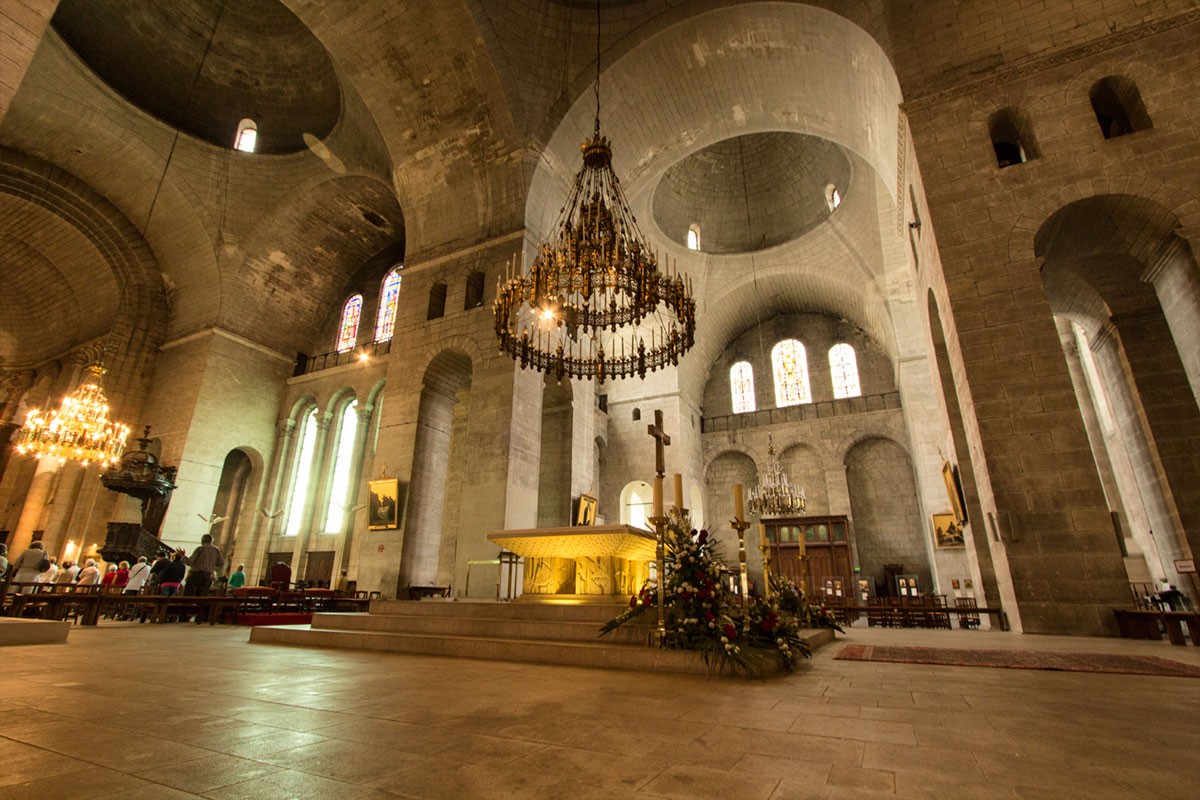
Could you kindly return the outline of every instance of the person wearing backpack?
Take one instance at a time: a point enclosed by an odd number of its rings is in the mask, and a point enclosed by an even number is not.
[[[13,583],[34,583],[40,574],[48,570],[50,563],[41,541],[34,541],[20,556],[13,560],[12,565],[15,571]]]

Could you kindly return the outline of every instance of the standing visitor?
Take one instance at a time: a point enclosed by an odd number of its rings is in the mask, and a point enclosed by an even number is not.
[[[12,583],[34,583],[42,571],[41,567],[44,560],[48,562],[41,541],[34,541],[22,554],[12,561],[12,566],[15,572]]]
[[[220,549],[212,543],[213,538],[211,534],[204,534],[201,539],[201,543],[186,560],[187,565],[191,568],[184,591],[184,595],[195,596],[208,596],[216,570],[224,565],[223,556]],[[180,555],[185,551],[179,550]]]
[[[149,578],[150,572],[150,568],[146,557],[140,557],[137,562],[129,572],[127,583],[125,585],[124,594],[128,595],[133,594],[139,594]]]
[[[112,563],[107,564],[107,565],[101,581],[102,585],[107,587],[113,585],[116,578],[117,569],[117,565]]]
[[[130,571],[130,566],[128,561],[122,560],[119,564],[112,585],[116,587],[124,588],[128,583]]]
[[[0,579],[3,579],[8,568],[9,563],[7,557],[7,545],[3,543],[0,543]]]
[[[77,585],[82,586],[86,586],[99,585],[101,580],[100,572],[96,560],[88,558],[84,568],[79,572]]]
[[[183,551],[179,551],[174,554],[161,574],[160,594],[164,596],[174,596],[178,593],[187,569]]]
[[[56,575],[60,570],[55,556],[48,557],[49,565],[47,570],[39,574],[35,581],[41,583],[54,583]]]
[[[244,587],[246,578],[244,572],[244,564],[239,564],[234,572],[230,574],[228,581],[228,587],[230,591]]]

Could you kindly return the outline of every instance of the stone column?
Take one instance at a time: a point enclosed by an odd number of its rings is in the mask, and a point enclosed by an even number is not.
[[[1192,252],[1183,239],[1175,238],[1157,257],[1140,278],[1153,285],[1188,379],[1194,399],[1200,405],[1200,273]]]
[[[943,319],[952,315],[978,430],[979,450],[984,456],[996,507],[1007,535],[1004,549],[1023,628],[1027,632],[1115,633],[1111,607],[1128,602],[1129,594],[1124,564],[1111,532],[1111,520],[1062,351],[1051,308],[1044,292],[1030,292],[1029,287],[1041,285],[1036,258],[1023,263],[997,264],[986,284],[987,296],[951,295],[951,308],[942,310]],[[949,281],[955,290],[966,284]]]
[[[1155,309],[1150,312],[1113,317],[1112,324],[1118,334],[1131,391],[1135,392],[1150,454],[1163,494],[1173,507],[1177,530],[1186,538],[1170,545],[1171,554],[1161,553],[1165,561],[1186,557],[1188,545],[1192,554],[1200,552],[1200,463],[1195,456],[1200,450],[1200,413],[1164,316]],[[1156,539],[1161,548],[1164,542],[1161,536]]]
[[[362,483],[363,467],[367,460],[365,451],[374,409],[373,404],[365,403],[357,409],[357,422],[350,480],[350,485],[356,489],[352,496],[355,500],[350,501],[351,507],[358,504],[357,500],[364,496]],[[335,587],[341,569],[349,569],[351,555],[354,538],[354,528],[355,520],[361,517],[360,511],[352,511],[347,508],[344,512],[343,532],[340,553],[335,561],[333,579]]]
[[[49,515],[45,527],[44,543],[48,554],[57,556],[61,552],[69,525],[78,504],[78,499],[84,478],[88,473],[88,469],[75,462],[67,462],[57,474],[56,484],[51,501],[48,506]],[[98,481],[98,476],[93,471],[92,478]]]
[[[295,420],[288,419],[277,422],[277,433],[272,462],[264,481],[269,485],[269,490],[262,493],[261,500],[267,512],[282,510],[276,506],[281,503],[280,494],[288,457],[291,453],[294,442]],[[282,515],[270,519],[261,513],[256,513],[251,529],[246,551],[251,557],[246,563],[249,570],[256,570],[265,577],[268,565],[264,564],[270,537]],[[262,542],[262,552],[259,554],[260,538]]]
[[[35,472],[27,492],[17,524],[13,532],[9,547],[10,554],[19,555],[31,544],[33,532],[41,522],[53,481],[62,464],[58,459],[49,457],[38,458]]]

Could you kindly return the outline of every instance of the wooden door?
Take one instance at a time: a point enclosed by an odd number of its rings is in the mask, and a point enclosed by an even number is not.
[[[335,551],[310,551],[307,557],[304,580],[310,588],[329,588],[332,574]]]
[[[855,586],[851,530],[846,516],[768,520],[763,523],[765,537],[769,546],[770,568],[774,574],[785,576],[804,589],[812,600],[822,599],[834,603],[853,602],[851,587]]]

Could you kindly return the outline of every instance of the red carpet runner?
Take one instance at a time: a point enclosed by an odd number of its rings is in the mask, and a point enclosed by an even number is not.
[[[1154,656],[975,649],[948,649],[919,647],[875,646],[848,644],[834,657],[838,660],[907,663],[916,664],[1050,670],[1081,672],[1109,673],[1200,678],[1200,668]]]

